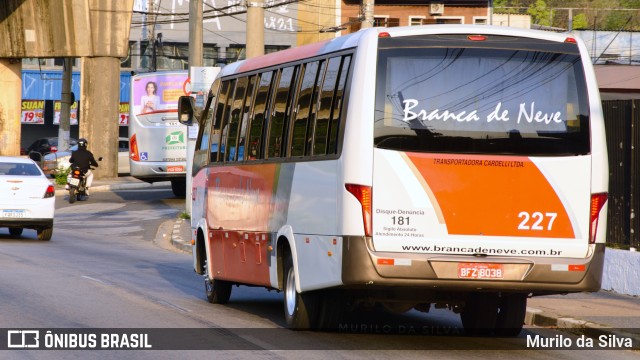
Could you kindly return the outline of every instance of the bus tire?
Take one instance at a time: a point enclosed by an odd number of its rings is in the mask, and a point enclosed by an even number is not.
[[[186,196],[186,180],[182,179],[183,180],[171,180],[171,185],[172,191],[174,195],[175,196],[179,198],[185,198]]]
[[[23,228],[9,228],[9,232],[12,237],[17,237],[21,236],[23,232]]]
[[[325,331],[338,331],[340,323],[345,314],[345,306],[346,306],[343,294],[338,290],[325,290],[320,293],[321,302],[319,305],[319,312],[317,322],[317,327]]]
[[[206,259],[204,265],[203,278],[204,276],[205,294],[208,302],[215,304],[225,304],[229,301],[232,289],[232,284],[229,282],[217,279],[210,279],[208,272],[208,267]]]
[[[460,315],[465,332],[470,335],[487,336],[493,333],[496,326],[499,303],[498,293],[471,293],[467,298],[464,309]]]
[[[285,261],[284,282],[284,309],[286,325],[289,329],[296,330],[307,330],[316,327],[316,324],[314,316],[316,311],[317,299],[317,293],[313,292],[303,293],[298,293],[296,289],[296,276],[291,255],[288,255]]]
[[[503,294],[499,300],[499,311],[497,317],[495,332],[496,336],[512,337],[517,336],[522,330],[526,313],[527,294],[517,293],[511,294]]]

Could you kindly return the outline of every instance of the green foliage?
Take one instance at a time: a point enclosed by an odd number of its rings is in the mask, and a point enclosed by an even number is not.
[[[58,185],[65,185],[67,182],[67,177],[70,171],[70,167],[65,168],[63,167],[59,167],[56,172],[55,175],[55,183]]]
[[[532,18],[532,22],[539,25],[546,26],[551,26],[551,22],[553,18],[554,11],[548,8],[547,3],[543,0],[537,0],[528,7],[527,12]]]
[[[179,214],[179,218],[181,219],[188,220],[191,218],[189,213],[185,212],[183,212]]]
[[[575,29],[585,29],[589,28],[589,25],[588,20],[586,14],[582,13],[577,15],[573,17],[573,23],[572,28]]]

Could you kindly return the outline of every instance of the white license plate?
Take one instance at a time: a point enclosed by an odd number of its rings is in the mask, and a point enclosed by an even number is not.
[[[25,210],[4,210],[0,213],[3,218],[23,218],[27,217],[27,214]]]
[[[70,178],[69,181],[68,181],[70,185],[78,186],[80,181],[79,179],[74,178]]]

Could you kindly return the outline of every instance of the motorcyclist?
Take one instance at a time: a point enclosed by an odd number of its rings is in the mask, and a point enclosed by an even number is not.
[[[91,170],[91,166],[98,167],[98,164],[93,155],[91,151],[87,150],[88,141],[84,138],[78,139],[78,149],[72,152],[71,156],[69,161],[71,165],[77,165],[85,175],[86,195],[89,195],[89,189],[91,186],[93,178],[93,174]]]

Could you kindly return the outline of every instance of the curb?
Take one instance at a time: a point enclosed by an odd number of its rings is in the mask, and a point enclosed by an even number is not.
[[[617,337],[631,338],[634,344],[640,343],[640,333],[635,333],[624,331],[624,329],[613,328],[603,325],[584,320],[561,316],[556,314],[546,313],[538,308],[526,307],[525,325],[557,328],[560,330],[579,335],[585,335],[592,338],[596,338],[602,335],[613,335]]]
[[[192,253],[191,239],[184,239],[181,235],[181,230],[180,232],[182,226],[190,226],[187,220],[179,218],[175,222],[173,226],[172,233],[170,241],[173,246],[180,250],[188,253]]]

